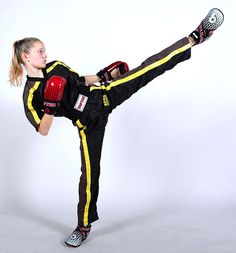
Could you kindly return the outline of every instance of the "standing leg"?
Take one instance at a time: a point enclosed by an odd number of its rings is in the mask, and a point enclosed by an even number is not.
[[[79,189],[78,217],[78,226],[86,226],[98,219],[97,208],[96,204],[97,200],[99,187],[100,165],[102,146],[105,131],[105,127],[94,127],[92,128],[86,128],[79,131],[81,139],[81,160],[82,164],[81,171],[82,173],[80,178]]]
[[[79,201],[77,209],[78,219],[78,226],[72,233],[65,241],[68,246],[77,247],[86,239],[90,231],[91,226],[90,224],[98,219],[97,208],[97,201],[99,189],[100,163],[101,158],[102,146],[105,130],[105,125],[100,126],[92,127],[84,127],[79,130],[81,141],[81,164],[82,162],[81,171],[82,173],[80,178],[79,187]]]

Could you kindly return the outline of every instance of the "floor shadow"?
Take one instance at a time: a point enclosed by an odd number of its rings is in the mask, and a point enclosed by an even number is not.
[[[96,238],[105,236],[109,234],[116,233],[120,231],[124,230],[128,227],[132,227],[134,225],[138,223],[142,224],[143,221],[147,222],[147,223],[151,221],[155,215],[156,216],[159,212],[161,216],[162,214],[161,210],[158,210],[158,206],[154,211],[153,208],[150,208],[150,210],[144,210],[142,213],[138,214],[136,213],[132,215],[131,211],[130,214],[130,216],[127,216],[122,219],[120,218],[122,217],[116,217],[120,220],[111,220],[109,223],[109,225],[104,225],[100,228],[96,228],[96,229],[94,232]]]
[[[24,207],[18,207],[17,210],[17,215],[26,220],[30,220],[41,225],[42,226],[46,227],[63,235],[63,236],[69,232],[67,231],[71,231],[72,228],[69,226],[64,224],[57,220],[45,215],[36,213],[35,211],[28,209]]]

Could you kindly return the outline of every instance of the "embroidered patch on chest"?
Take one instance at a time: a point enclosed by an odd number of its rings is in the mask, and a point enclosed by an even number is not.
[[[88,98],[87,96],[80,94],[79,94],[78,98],[74,106],[74,109],[79,110],[77,111],[83,112],[84,109],[86,105]]]

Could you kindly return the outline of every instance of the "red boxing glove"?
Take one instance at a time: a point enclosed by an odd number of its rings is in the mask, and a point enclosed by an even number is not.
[[[129,71],[129,67],[127,63],[121,61],[117,61],[104,68],[97,73],[97,76],[101,79],[100,82],[108,82],[113,80],[115,78],[112,75],[112,71],[115,71],[113,70],[118,69],[121,75]]]
[[[44,90],[44,112],[51,115],[55,114],[60,104],[61,99],[62,100],[64,89],[66,85],[67,81],[63,78],[59,76],[53,76],[47,80]]]

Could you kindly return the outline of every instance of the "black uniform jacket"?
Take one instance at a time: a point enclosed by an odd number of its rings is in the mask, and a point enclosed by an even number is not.
[[[53,75],[60,76],[66,79],[67,83],[65,87],[62,100],[58,112],[53,116],[64,116],[72,120],[73,124],[80,127],[91,124],[96,124],[96,121],[98,121],[100,116],[103,111],[102,94],[102,90],[97,90],[94,92],[90,92],[90,88],[85,85],[85,78],[81,76],[65,64],[59,61],[54,61],[47,64],[43,71],[44,77],[40,78],[36,77],[31,77],[27,76],[27,80],[25,84],[23,95],[23,100],[25,112],[27,118],[31,124],[35,127],[37,132],[42,118],[44,114],[43,97],[43,93],[46,81]]]

